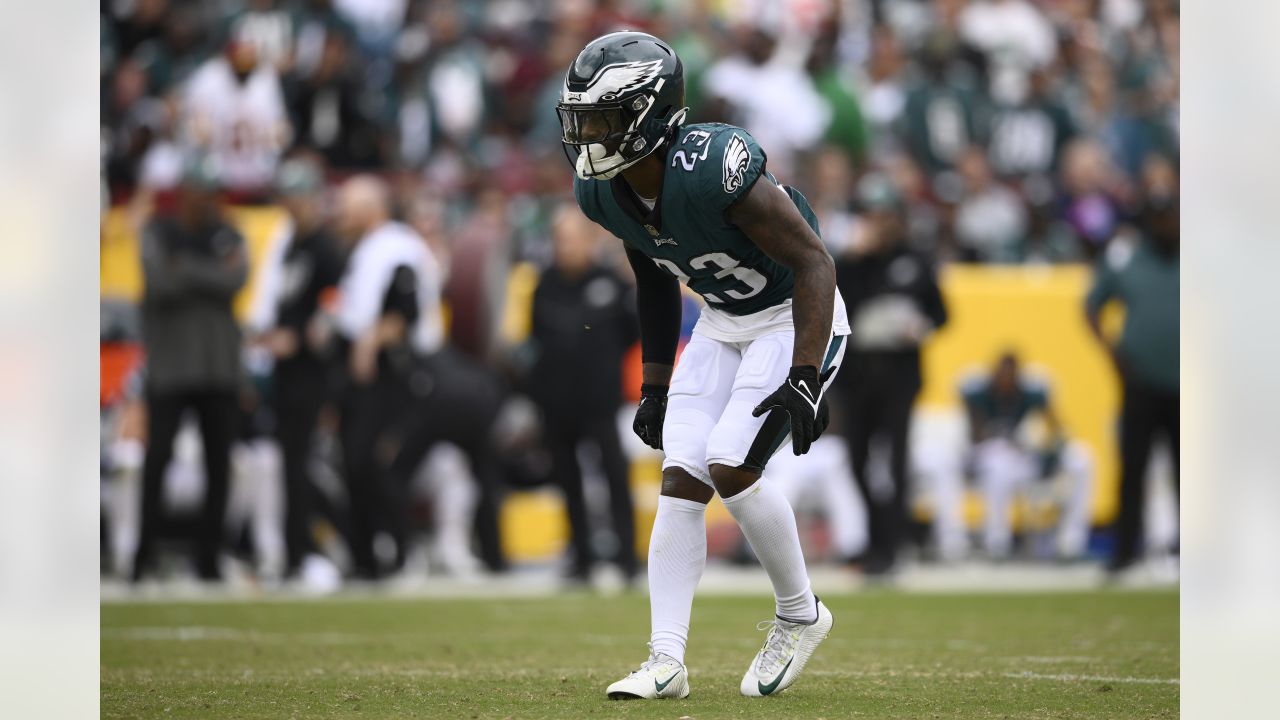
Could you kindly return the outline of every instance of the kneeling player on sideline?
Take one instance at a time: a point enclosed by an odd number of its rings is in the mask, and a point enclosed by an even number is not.
[[[749,665],[739,688],[745,696],[777,694],[792,684],[834,623],[830,611],[812,594],[792,509],[779,490],[761,477],[766,464],[790,433],[793,453],[803,455],[828,424],[822,390],[840,364],[849,331],[843,303],[836,293],[834,264],[819,238],[816,218],[802,194],[778,184],[765,168],[765,153],[744,129],[724,124],[685,124],[683,68],[670,46],[645,33],[621,31],[590,42],[569,68],[558,109],[565,146],[576,166],[575,195],[582,212],[622,240],[636,276],[643,359],[642,397],[633,428],[646,443],[665,451],[662,489],[650,544],[648,570],[651,610],[651,654],[641,667],[607,688],[613,699],[684,697],[690,693],[684,658],[693,596],[706,562],[705,504],[718,492],[765,568],[775,590],[776,608],[764,645]],[[679,279],[708,302],[673,375],[681,315]]]
[[[1050,401],[1048,386],[1021,372],[1017,356],[1006,352],[998,361],[993,372],[987,377],[971,378],[962,384],[961,391],[969,418],[973,475],[983,496],[985,506],[984,545],[990,556],[998,560],[1007,558],[1013,549],[1009,510],[1015,496],[1021,492],[1031,497],[1052,498],[1059,511],[1055,553],[1066,561],[1084,556],[1089,532],[1089,501],[1092,482],[1092,462],[1082,444],[1068,439]],[[1047,443],[1027,443],[1027,419],[1033,415],[1041,416],[1048,431]]]

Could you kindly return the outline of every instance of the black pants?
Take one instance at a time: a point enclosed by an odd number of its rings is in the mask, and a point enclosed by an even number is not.
[[[343,392],[341,405],[340,440],[343,457],[343,477],[348,494],[348,541],[356,576],[367,579],[377,579],[383,572],[374,554],[374,538],[379,531],[393,531],[391,515],[396,498],[388,477],[388,470],[394,449],[391,431],[402,417],[408,398],[407,383],[403,377],[391,372],[385,366],[380,368],[377,378],[369,384],[358,384],[349,379]]]
[[[278,362],[274,376],[276,435],[282,453],[286,503],[285,532],[288,571],[295,571],[304,557],[315,550],[311,527],[316,491],[311,478],[310,467],[312,443],[319,414],[328,396],[327,367],[318,361],[299,360]]]
[[[140,536],[134,563],[133,576],[135,580],[150,571],[154,558],[154,547],[164,521],[163,494],[165,473],[172,458],[174,441],[186,409],[192,410],[197,414],[202,440],[206,486],[204,502],[196,534],[195,558],[198,574],[204,579],[219,578],[218,558],[221,547],[229,484],[231,447],[235,433],[238,408],[236,392],[230,389],[172,392],[152,391],[148,393],[148,444],[144,462]]]
[[[399,432],[398,451],[391,466],[389,485],[398,496],[393,514],[397,524],[394,533],[402,562],[409,541],[410,527],[407,492],[418,469],[430,448],[439,442],[451,442],[466,454],[479,493],[473,523],[481,559],[491,572],[501,572],[507,567],[500,540],[498,509],[502,485],[502,464],[491,442],[492,427],[502,404],[504,392],[498,379],[459,352],[446,349],[428,358],[421,359],[410,377],[411,407]]]
[[[596,417],[577,417],[570,419],[548,415],[545,428],[547,445],[551,455],[553,475],[563,491],[571,529],[571,544],[574,554],[572,573],[577,576],[586,575],[595,559],[591,541],[582,475],[577,454],[579,444],[587,440],[599,449],[610,498],[610,511],[614,530],[619,544],[616,562],[628,580],[639,572],[635,548],[634,510],[629,485],[629,467],[620,443],[615,418],[610,412]]]
[[[867,360],[849,360],[837,379],[838,393],[844,408],[845,432],[855,477],[867,508],[869,545],[866,553],[868,567],[872,569],[887,568],[893,564],[905,533],[907,520],[909,433],[912,408],[920,386],[918,367],[903,360],[879,358]],[[878,497],[872,490],[867,473],[872,440],[883,437],[890,446],[889,469],[892,488],[888,498]]]
[[[1153,444],[1157,436],[1162,436],[1169,444],[1173,456],[1175,489],[1178,490],[1178,469],[1180,402],[1179,393],[1150,388],[1127,379],[1124,383],[1120,433],[1121,459],[1121,484],[1116,548],[1111,561],[1112,567],[1121,567],[1130,563],[1137,557],[1143,533],[1146,476]]]

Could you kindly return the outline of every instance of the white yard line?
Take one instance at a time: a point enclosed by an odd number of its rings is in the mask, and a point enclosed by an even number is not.
[[[1044,680],[1066,682],[1097,682],[1123,684],[1165,684],[1180,685],[1180,680],[1176,678],[1148,678],[1125,676],[1109,676],[1066,674],[1045,674],[1029,672],[1005,673],[1004,677],[1015,679],[1023,679]]]
[[[224,641],[239,642],[250,641],[270,643],[291,643],[304,642],[316,644],[352,644],[369,642],[372,637],[338,633],[265,633],[254,631],[246,631],[233,628],[196,626],[138,626],[134,627],[108,627],[101,630],[102,637],[114,639],[187,642],[198,641]]]
[[[919,671],[911,670],[835,671],[827,670],[806,670],[805,675],[824,677],[880,679],[898,677],[916,679],[937,679],[950,680],[973,679],[997,676],[1012,679],[1035,680],[1062,682],[1093,682],[1123,684],[1158,684],[1179,685],[1181,680],[1175,678],[1150,678],[1126,676],[1087,675],[1075,674],[1046,674],[1029,672],[1011,673],[1000,673],[980,671],[952,672]]]
[[[1095,662],[1100,659],[1096,657],[1086,656],[1023,656],[1012,659],[1029,663],[1040,664],[1086,663]]]

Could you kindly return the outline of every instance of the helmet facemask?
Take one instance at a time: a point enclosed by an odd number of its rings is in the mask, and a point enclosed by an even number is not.
[[[654,121],[648,118],[654,103],[654,97],[646,93],[638,93],[621,101],[601,102],[588,104],[561,102],[556,106],[562,129],[562,141],[566,152],[581,179],[609,179],[649,154],[661,143],[646,139],[645,125]]]

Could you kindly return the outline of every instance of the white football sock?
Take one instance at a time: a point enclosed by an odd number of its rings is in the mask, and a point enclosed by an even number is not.
[[[816,603],[811,591],[793,510],[782,493],[762,477],[749,487],[736,495],[723,499],[724,504],[733,516],[768,575],[774,587],[777,615],[783,619],[807,623],[817,619]]]
[[[692,603],[695,590],[706,564],[707,546],[705,504],[690,500],[661,495],[649,545],[648,577],[651,611],[651,639],[653,650],[670,656],[683,663],[688,635]]]

